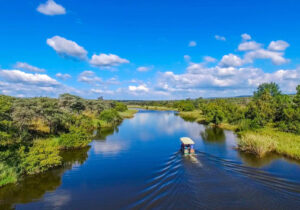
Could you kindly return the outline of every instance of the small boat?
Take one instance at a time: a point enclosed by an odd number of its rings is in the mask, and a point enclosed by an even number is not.
[[[194,145],[195,144],[193,140],[191,138],[187,137],[182,137],[180,138],[181,144],[181,152],[185,155],[191,155],[195,154]]]

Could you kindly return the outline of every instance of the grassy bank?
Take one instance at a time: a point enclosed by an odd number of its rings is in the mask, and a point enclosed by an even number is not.
[[[240,138],[238,142],[238,148],[242,151],[252,153],[260,157],[262,157],[268,153],[273,152],[292,158],[300,160],[300,136],[295,134],[283,132],[277,130],[273,128],[265,128],[252,131],[245,131],[240,133]]]
[[[238,132],[240,137],[238,141],[238,150],[254,154],[259,157],[262,157],[269,153],[274,152],[278,154],[291,158],[300,160],[300,136],[296,134],[279,131],[277,129],[269,127],[259,129],[255,130],[247,130],[242,132]],[[179,116],[180,116],[184,119],[194,121],[200,123],[205,123],[210,124],[200,110],[196,110],[188,112],[179,112]],[[217,125],[212,125],[228,130],[236,131],[238,129],[238,125],[234,125],[229,123],[224,122]]]
[[[127,118],[133,118],[136,112],[137,114],[138,110],[134,109],[129,109],[123,112],[119,112],[119,115],[122,116],[120,117],[124,119]]]
[[[205,119],[205,118],[200,110],[193,110],[195,111],[190,111],[184,112],[182,111],[177,114],[184,119],[188,120],[189,121],[195,121],[200,123],[206,120]]]
[[[143,109],[150,110],[165,111],[179,111],[175,108],[162,106],[149,106],[133,105],[128,105],[128,108],[134,108]]]

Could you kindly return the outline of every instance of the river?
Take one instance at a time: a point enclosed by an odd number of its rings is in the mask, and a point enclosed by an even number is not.
[[[235,150],[237,136],[231,131],[214,128],[184,120],[171,111],[156,111],[140,110],[134,118],[124,120],[122,124],[113,130],[103,131],[96,136],[90,147],[79,151],[65,152],[63,155],[65,166],[36,176],[27,177],[17,184],[7,186],[0,189],[0,209],[12,208],[21,209],[145,209],[155,208],[160,209],[297,209],[300,205],[300,163],[275,155],[270,155],[262,159]],[[179,151],[180,145],[179,137],[189,136],[195,141],[196,157],[183,157]]]

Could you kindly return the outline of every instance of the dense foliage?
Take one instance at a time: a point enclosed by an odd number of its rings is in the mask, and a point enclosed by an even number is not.
[[[94,100],[86,100],[74,95],[67,94],[63,94],[57,99],[44,97],[28,98],[17,98],[0,95],[0,186],[17,181],[19,177],[25,174],[36,174],[58,166],[62,164],[62,160],[59,150],[73,149],[85,147],[90,143],[92,131],[101,126],[101,122],[107,121],[112,122],[120,122],[121,118],[117,112],[127,111],[127,106],[121,102],[107,101],[102,99]]]
[[[196,99],[191,99],[176,101],[127,101],[126,103],[134,105],[138,105],[146,107],[152,106],[157,106],[169,108],[174,108],[180,111],[187,112],[191,112],[190,116],[197,120],[197,116],[192,117],[193,111],[196,116],[200,112],[203,117],[203,121],[217,125],[224,123],[227,123],[236,126],[238,130],[251,130],[266,127],[274,127],[282,131],[300,134],[300,86],[297,87],[297,92],[295,96],[285,95],[280,91],[279,87],[276,83],[270,82],[272,83],[264,83],[260,85],[254,93],[252,97],[242,97],[217,99],[204,99],[200,98]]]

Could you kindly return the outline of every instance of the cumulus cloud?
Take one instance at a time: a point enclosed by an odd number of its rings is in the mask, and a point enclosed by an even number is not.
[[[188,46],[190,47],[194,47],[198,45],[197,44],[195,41],[190,41]]]
[[[150,66],[141,66],[137,68],[137,71],[144,72],[151,70],[153,68]]]
[[[262,45],[254,41],[248,41],[252,38],[246,34],[242,35],[243,40],[239,47],[239,51],[244,52],[244,55],[239,56],[231,53],[223,56],[220,62],[214,66],[208,67],[208,61],[215,61],[215,59],[211,59],[210,57],[204,58],[204,62],[200,63],[191,62],[189,57],[188,65],[184,73],[178,74],[171,71],[164,72],[159,74],[155,83],[154,90],[155,90],[161,93],[166,93],[165,97],[174,98],[179,98],[207,96],[229,96],[248,95],[252,94],[256,87],[262,83],[269,82],[274,82],[278,83],[283,91],[289,93],[295,92],[295,88],[299,84],[300,78],[300,68],[294,69],[282,69],[269,73],[264,72],[262,69],[247,65],[253,63],[257,59],[267,59],[271,60],[273,64],[278,65],[286,63],[290,61],[284,57],[284,51],[289,45],[287,42],[275,41],[271,42],[268,49],[264,49]],[[152,88],[150,91],[153,92]]]
[[[216,35],[215,34],[215,39],[221,41],[226,41],[226,38],[224,36]]]
[[[198,64],[199,69],[192,72],[187,71],[182,74],[177,74],[171,71],[165,72],[160,74],[156,83],[157,84],[156,89],[170,94],[174,97],[182,98],[183,97],[216,96],[222,96],[245,95],[252,94],[253,90],[261,83],[275,81],[280,85],[285,92],[294,92],[300,78],[300,69],[284,70],[279,70],[272,73],[266,73],[261,69],[253,67],[223,67],[217,66],[209,68]]]
[[[88,83],[90,84],[98,82],[102,82],[102,78],[96,76],[96,74],[92,71],[83,71],[78,77],[78,81],[81,82]]]
[[[72,76],[69,74],[57,73],[55,76],[60,79],[66,80],[71,78]]]
[[[45,69],[40,68],[36,67],[24,62],[17,62],[14,66],[14,68],[20,69],[32,72],[45,72]]]
[[[270,59],[274,65],[280,65],[288,62],[289,60],[283,57],[284,53],[282,52],[276,52],[263,49],[257,49],[259,50],[251,51],[245,54],[244,58],[244,62],[247,63],[254,63],[252,62],[256,59]]]
[[[282,40],[277,40],[279,41],[273,41],[269,44],[268,49],[274,51],[284,51],[288,46],[289,48],[289,43],[286,42]]]
[[[49,0],[45,3],[41,4],[37,7],[37,11],[43,14],[52,16],[55,15],[61,15],[66,14],[66,12],[65,8],[61,5],[57,4],[54,0]]]
[[[41,74],[35,73],[36,74],[26,73],[19,70],[0,70],[0,76],[7,81],[15,83],[30,84],[38,85],[43,86],[48,86],[59,85],[59,82],[45,74]]]
[[[111,94],[109,95],[114,94],[114,91],[113,90],[109,90],[97,89],[91,89],[91,92],[97,94]]]
[[[119,56],[112,54],[106,54],[102,53],[98,55],[94,54],[91,59],[90,62],[91,65],[98,67],[108,67],[117,66],[121,64],[129,63],[130,62],[126,59],[120,58]]]
[[[249,34],[245,33],[241,35],[242,39],[245,41],[251,40],[251,36]]]
[[[64,38],[59,36],[54,36],[54,37],[47,39],[47,44],[51,47],[60,55],[64,57],[70,57],[83,60],[86,59],[87,55],[87,51],[81,46],[80,46],[75,42]]]
[[[204,59],[205,62],[215,62],[218,60],[210,56],[205,56]]]
[[[62,93],[69,92],[75,94],[80,94],[80,92],[74,88],[66,86],[60,83],[46,74],[42,74],[36,73],[35,74],[23,72],[19,70],[8,70],[4,69],[0,71],[0,91],[2,94],[11,95],[19,97],[47,96],[53,96],[55,97]]]
[[[141,85],[137,86],[130,86],[128,87],[129,91],[136,92],[136,91],[147,92],[149,91],[149,88],[145,85]]]
[[[247,51],[260,49],[262,45],[254,41],[246,41],[248,42],[244,42],[239,45],[238,48],[239,51]]]
[[[219,64],[221,66],[226,67],[235,66],[239,66],[243,65],[243,62],[241,58],[233,54],[227,54],[229,55],[224,55],[221,60]]]

